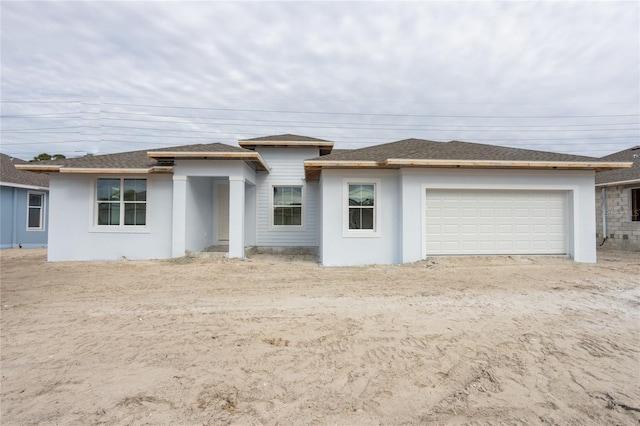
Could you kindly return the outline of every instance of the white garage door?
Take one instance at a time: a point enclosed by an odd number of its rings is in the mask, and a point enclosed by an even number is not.
[[[425,234],[427,255],[486,254],[565,254],[567,250],[567,193],[563,191],[517,191],[495,190],[442,190],[426,189],[426,219]]]

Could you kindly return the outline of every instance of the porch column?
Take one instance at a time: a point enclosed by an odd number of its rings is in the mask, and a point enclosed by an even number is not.
[[[173,175],[173,195],[172,218],[172,257],[176,258],[185,256],[186,244],[186,198],[187,176],[179,176]]]
[[[244,237],[245,229],[244,225],[245,211],[245,180],[243,176],[230,176],[229,179],[230,184],[229,189],[229,249],[228,258],[244,258],[245,236]]]

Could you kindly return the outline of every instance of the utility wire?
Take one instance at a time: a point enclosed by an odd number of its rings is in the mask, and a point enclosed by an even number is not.
[[[635,117],[640,116],[640,114],[618,114],[596,115],[515,115],[511,116],[491,115],[445,115],[423,114],[405,114],[383,113],[366,113],[344,112],[316,111],[284,110],[243,109],[227,108],[197,107],[171,106],[165,106],[145,104],[136,104],[114,103],[106,102],[102,105],[143,107],[154,108],[183,109],[221,111],[244,112],[278,113],[299,114],[338,115],[365,116],[413,117],[442,118],[496,118],[503,119],[546,118],[591,118],[614,117]]]

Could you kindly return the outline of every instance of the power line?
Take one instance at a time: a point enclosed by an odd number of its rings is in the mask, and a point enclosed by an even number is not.
[[[152,117],[182,118],[191,119],[221,120],[240,121],[252,121],[285,123],[321,124],[344,125],[361,125],[365,123],[359,122],[342,122],[320,121],[283,120],[248,118],[218,117],[191,116],[167,114],[153,114],[140,112],[124,111],[101,111],[101,114],[119,114],[136,115]],[[602,125],[603,126],[628,125],[636,125],[640,122],[627,122],[623,123],[603,123],[593,124],[589,123],[571,124],[536,124],[514,125],[510,124],[506,125],[474,125],[456,124],[455,127],[476,127],[480,128],[491,127],[554,127],[565,127],[574,126],[578,127]],[[368,125],[377,126],[387,125],[410,126],[414,124],[390,123],[366,123]],[[141,120],[139,121],[158,122],[189,123],[198,123],[191,121],[173,121]],[[101,119],[120,120],[117,118],[109,118],[101,117]],[[100,120],[97,118],[86,118],[92,120]],[[432,126],[445,126],[443,125],[433,124]]]
[[[450,118],[488,118],[509,119],[544,118],[548,119],[553,118],[594,118],[617,117],[635,117],[640,116],[640,114],[619,114],[597,115],[515,115],[511,116],[489,115],[444,115],[422,114],[404,114],[382,113],[365,113],[343,112],[317,111],[283,110],[242,109],[228,108],[196,107],[172,106],[166,106],[143,104],[135,104],[113,103],[107,102],[103,105],[122,106],[129,106],[155,108],[181,109],[221,111],[244,112],[278,113],[297,114],[339,115],[362,116],[377,116],[400,117]]]

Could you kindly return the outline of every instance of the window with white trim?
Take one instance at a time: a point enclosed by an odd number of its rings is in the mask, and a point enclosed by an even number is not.
[[[27,196],[27,230],[33,231],[42,230],[44,229],[44,210],[45,194],[40,192],[34,192],[28,191]]]
[[[348,230],[361,230],[376,231],[376,183],[348,183]]]
[[[147,188],[147,179],[115,178],[97,178],[96,203],[96,224],[100,226],[146,226]]]
[[[272,225],[276,227],[287,226],[302,226],[303,210],[303,187],[299,185],[297,186],[274,185],[272,191],[272,218]]]

